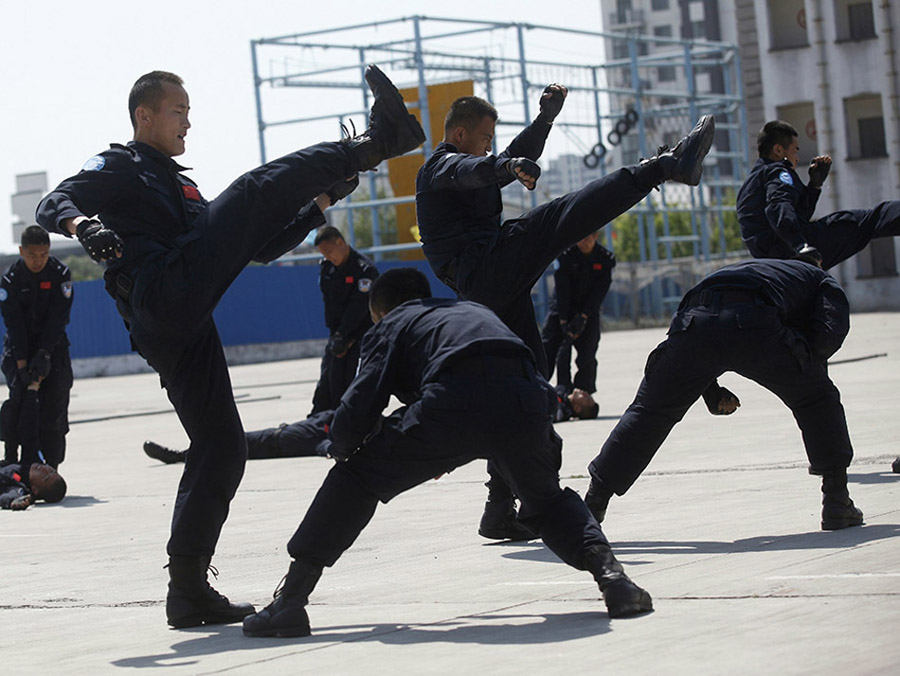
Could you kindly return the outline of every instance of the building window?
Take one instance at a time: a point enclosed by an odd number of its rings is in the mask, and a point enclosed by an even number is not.
[[[652,0],[651,7],[652,10],[656,11],[669,9],[670,5],[669,0]]]
[[[861,40],[876,38],[873,7],[871,0],[863,2],[859,0],[836,0],[835,7],[836,36],[838,41]]]
[[[659,37],[663,37],[668,38],[672,37],[673,33],[673,29],[671,25],[662,25],[653,27],[653,32],[654,36]]]
[[[819,154],[815,116],[815,108],[813,102],[796,102],[776,107],[776,117],[781,120],[786,121],[797,129],[799,133],[798,141],[800,146],[799,159],[800,166],[807,166],[813,157]]]
[[[845,99],[845,117],[847,125],[848,157],[856,159],[887,157],[886,149],[884,120],[880,95],[868,95]]]
[[[804,0],[768,0],[770,39],[770,49],[785,49],[809,46]]]
[[[673,66],[659,66],[657,69],[657,78],[659,82],[674,82],[677,78],[676,68]]]

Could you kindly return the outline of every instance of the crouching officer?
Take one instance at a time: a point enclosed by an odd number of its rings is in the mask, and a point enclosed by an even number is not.
[[[533,353],[490,310],[476,303],[432,298],[427,278],[414,268],[388,270],[372,284],[370,303],[375,326],[364,336],[359,374],[345,394],[332,422],[330,454],[337,460],[287,547],[293,561],[276,600],[261,612],[244,619],[244,633],[249,636],[306,636],[311,632],[305,606],[325,566],[333,566],[372,518],[377,504],[477,458],[493,457],[522,500],[521,516],[562,560],[579,569],[591,572],[601,588],[611,618],[652,610],[651,597],[626,576],[601,530],[577,494],[559,486],[561,441],[551,427],[556,401],[552,388],[535,370]],[[386,418],[380,416],[393,394],[406,404]]]
[[[360,351],[359,342],[362,336],[372,324],[368,305],[368,294],[372,281],[380,274],[371,260],[351,247],[338,229],[332,226],[324,226],[318,229],[314,244],[323,257],[320,268],[319,283],[325,310],[325,322],[329,332],[329,339],[322,361],[319,381],[314,392],[312,414],[336,409],[344,392],[356,374]]]
[[[374,95],[369,127],[362,135],[332,143],[326,142],[290,153],[239,176],[222,194],[209,203],[173,157],[184,154],[191,105],[180,76],[157,70],[138,79],[131,91],[128,105],[135,136],[128,145],[117,145],[88,160],[80,173],[67,179],[40,202],[37,220],[44,228],[76,236],[93,259],[108,262],[105,283],[128,327],[133,344],[159,376],[194,448],[186,461],[174,506],[168,552],[169,588],[166,604],[167,624],[176,628],[237,621],[254,609],[248,604],[233,604],[208,583],[207,570],[245,466],[247,447],[213,313],[221,297],[247,264],[263,251],[269,260],[273,241],[291,244],[309,233],[296,214],[315,199],[360,172],[373,169],[384,160],[412,150],[424,141],[424,133],[390,80],[376,66],[368,66],[364,76]]]
[[[667,339],[650,354],[638,393],[589,467],[591,482],[585,502],[601,522],[612,494],[623,495],[639,477],[673,428],[702,393],[711,413],[730,414],[741,404],[734,395],[714,382],[723,373],[730,370],[751,379],[775,394],[789,407],[800,428],[810,465],[810,474],[822,475],[822,530],[834,530],[863,524],[863,515],[849,497],[846,470],[854,456],[839,392],[827,373],[827,359],[839,349],[849,330],[849,301],[836,280],[818,267],[799,260],[754,260],[724,267],[705,278],[685,295],[672,321]]]
[[[33,225],[26,227],[21,236],[20,257],[9,269],[0,281],[0,311],[6,326],[1,367],[9,388],[9,398],[0,408],[0,436],[6,443],[5,460],[11,463],[19,462],[17,447],[21,446],[21,463],[25,465],[41,461],[56,468],[65,458],[68,411],[73,378],[66,327],[69,322],[73,293],[70,271],[67,266],[51,255],[49,234],[41,226]]]

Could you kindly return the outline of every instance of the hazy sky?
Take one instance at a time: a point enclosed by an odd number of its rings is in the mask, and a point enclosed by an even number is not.
[[[495,2],[488,0],[460,0],[444,3],[404,0],[340,0],[336,2],[205,0],[158,0],[140,4],[121,0],[83,0],[76,2],[29,0],[8,0],[0,11],[0,250],[10,250],[11,195],[15,190],[15,174],[47,170],[50,188],[80,169],[85,160],[115,142],[129,141],[132,134],[127,111],[127,93],[138,75],[154,69],[172,70],[184,77],[191,100],[191,129],[187,138],[187,151],[178,161],[195,168],[191,174],[208,200],[218,194],[234,177],[260,163],[249,40],[390,19],[413,15],[530,23],[601,31],[599,0]],[[315,136],[315,129],[295,128],[297,148],[326,139]],[[316,101],[304,101],[297,117],[316,115]]]

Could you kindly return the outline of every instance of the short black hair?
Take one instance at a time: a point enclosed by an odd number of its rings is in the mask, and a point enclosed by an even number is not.
[[[599,403],[592,400],[590,407],[583,408],[580,412],[576,414],[578,418],[582,420],[593,419],[597,418],[599,414]]]
[[[25,247],[33,245],[50,245],[50,240],[48,232],[38,225],[30,225],[23,230],[20,240],[21,246]]]
[[[343,235],[339,229],[333,226],[326,225],[320,227],[317,232],[314,242],[314,246],[318,247],[322,242],[340,239],[345,239]]]
[[[799,133],[795,127],[788,123],[780,120],[768,121],[759,132],[757,136],[757,145],[759,157],[763,158],[767,158],[776,144],[786,147],[790,146],[794,138],[799,137]]]
[[[39,498],[48,503],[54,503],[62,501],[66,494],[67,490],[67,486],[66,482],[62,476],[58,474],[53,474],[54,479],[35,497]]]
[[[130,92],[128,103],[130,117],[133,128],[137,130],[136,111],[140,105],[147,105],[155,111],[159,106],[165,94],[164,83],[168,83],[180,86],[184,85],[183,78],[173,73],[165,71],[153,71],[141,76],[134,84]]]
[[[369,306],[372,313],[379,313],[386,314],[401,304],[410,300],[428,298],[432,297],[430,285],[426,276],[416,268],[405,267],[389,269],[376,278],[372,283],[369,294]]]
[[[455,128],[461,126],[470,131],[476,127],[485,117],[490,117],[495,123],[499,117],[496,108],[486,100],[475,96],[465,96],[457,99],[452,103],[445,119],[445,132],[451,131]]]

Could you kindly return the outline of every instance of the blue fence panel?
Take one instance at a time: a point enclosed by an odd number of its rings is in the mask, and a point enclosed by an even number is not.
[[[324,324],[324,309],[318,285],[318,265],[297,266],[266,266],[250,267],[243,271],[223,297],[213,315],[225,346],[296,341],[325,338],[329,334]],[[131,351],[129,336],[111,298],[106,293],[102,280],[74,283],[74,301],[67,333],[71,343],[71,358],[99,357],[126,354]],[[453,297],[453,293],[436,279],[425,261],[378,262],[379,270],[408,266],[420,269],[429,278],[434,296]],[[5,335],[5,328],[0,317],[0,335]]]

